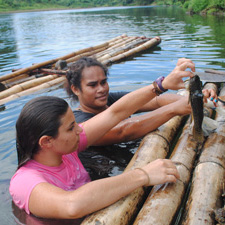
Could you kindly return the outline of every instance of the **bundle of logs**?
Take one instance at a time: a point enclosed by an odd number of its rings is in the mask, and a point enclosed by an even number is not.
[[[163,125],[155,131],[150,133],[144,137],[139,147],[124,172],[144,165],[158,158],[170,158],[175,162],[181,178],[174,184],[170,183],[149,188],[144,187],[136,190],[129,195],[108,207],[90,215],[83,220],[82,225],[89,224],[130,225],[128,224],[169,225],[173,224],[192,225],[200,225],[225,224],[225,208],[224,204],[225,190],[225,115],[222,114],[215,117],[218,125],[216,131],[208,136],[203,146],[199,146],[194,139],[190,131],[190,118],[183,116],[176,116]],[[95,57],[105,65],[110,65],[142,51],[158,45],[161,40],[159,37],[152,38],[140,37],[129,37],[125,35],[121,35],[100,45],[80,50],[59,58],[36,64],[26,68],[17,70],[9,74],[0,77],[0,105],[14,99],[57,84],[63,83],[67,69],[69,64],[84,56]],[[205,88],[212,88],[218,92],[218,86],[213,83],[206,83]],[[205,107],[204,111],[205,115],[210,116],[213,114],[211,109]],[[211,70],[206,73],[212,78],[213,74],[219,73]],[[225,88],[221,88],[220,96],[225,96]],[[178,94],[188,95],[186,90],[181,90]],[[179,130],[183,127],[182,131]]]
[[[120,225],[146,225],[169,225],[173,224],[192,225],[202,225],[225,224],[225,208],[224,203],[225,189],[225,114],[223,115],[216,115],[216,119],[218,126],[215,132],[210,134],[206,140],[204,145],[200,145],[193,139],[192,132],[190,132],[190,117],[177,116],[171,119],[157,130],[148,134],[144,137],[132,159],[126,168],[125,172],[142,166],[158,158],[169,158],[175,163],[180,175],[180,179],[175,183],[169,183],[148,188],[144,187],[136,190],[129,195],[108,207],[90,215],[83,220],[82,225],[98,224],[99,225],[107,224]],[[203,88],[213,88],[216,92],[219,88],[213,83],[207,83]],[[205,116],[212,116],[212,109],[204,107],[204,112]],[[178,94],[188,95],[187,90],[180,90]],[[221,97],[225,95],[225,87],[220,92]],[[172,148],[171,143],[176,147]],[[184,128],[180,131],[181,126]]]
[[[101,62],[105,65],[109,65],[116,62],[120,61],[135,54],[151,48],[159,44],[161,41],[160,37],[149,38],[143,37],[130,37],[125,34],[114,38],[102,44],[73,52],[62,57],[35,64],[29,67],[12,71],[12,73],[2,76],[0,76],[0,105],[4,104],[11,100],[12,100],[21,96],[27,95],[39,90],[50,87],[54,85],[62,83],[65,79],[66,71],[70,63],[74,62],[80,58],[86,56],[95,58]]]

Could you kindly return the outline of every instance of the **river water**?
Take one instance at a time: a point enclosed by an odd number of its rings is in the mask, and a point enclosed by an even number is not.
[[[121,90],[133,90],[150,83],[161,75],[167,75],[174,67],[179,57],[186,57],[192,59],[196,64],[197,71],[208,69],[225,70],[225,34],[224,17],[192,15],[186,14],[182,9],[174,7],[161,7],[125,7],[72,10],[14,13],[6,14],[0,14],[0,76],[8,73],[13,69],[26,67],[36,63],[59,57],[80,49],[100,44],[124,33],[130,36],[143,36],[151,37],[160,36],[162,40],[161,44],[153,49],[137,55],[124,62],[112,65],[109,69],[109,84],[112,91]],[[0,221],[0,225],[27,224],[76,224],[71,221],[43,221],[27,216],[13,207],[8,190],[10,179],[16,169],[17,163],[17,157],[15,147],[15,122],[23,105],[32,98],[42,95],[55,95],[66,99],[71,104],[62,86],[57,86],[34,93],[34,94],[22,97],[7,103],[0,108]],[[120,164],[127,164],[126,160],[131,157],[137,146],[129,146],[131,150],[125,150],[125,160]],[[115,166],[112,170],[112,176],[119,173],[123,170],[115,162]]]

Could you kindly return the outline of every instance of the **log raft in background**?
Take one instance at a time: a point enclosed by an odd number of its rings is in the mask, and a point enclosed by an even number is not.
[[[170,144],[173,140],[179,129],[182,122],[186,117],[176,116],[163,125],[156,131],[152,132],[144,137],[138,149],[130,162],[126,168],[124,172],[134,169],[137,167],[141,167],[145,165],[150,162],[159,158],[165,158],[169,152]],[[83,221],[81,225],[85,225],[96,224],[101,225],[105,224],[110,225],[126,225],[131,224],[134,220],[144,201],[147,193],[149,193],[149,188],[138,188],[133,192],[112,205],[90,215]]]
[[[186,207],[186,214],[183,220],[183,225],[210,225],[215,224],[214,215],[214,211],[223,206],[222,201],[222,195],[224,191],[225,179],[225,115],[217,115],[216,120],[218,123],[218,127],[216,132],[211,134],[208,138],[204,146],[204,148],[194,172],[191,189],[188,201]],[[223,88],[220,93],[221,97],[225,95],[225,88]]]
[[[57,62],[61,60],[65,60],[67,64],[77,61],[80,57],[86,56],[93,57],[97,59],[105,65],[109,65],[117,62],[135,54],[155,46],[159,44],[161,41],[160,37],[149,38],[143,37],[129,37],[126,35],[121,35],[110,40],[102,44],[96,46],[83,49],[66,55],[58,58],[35,64],[29,67],[17,70],[9,74],[0,77],[0,85],[7,89],[0,92],[0,105],[7,103],[7,102],[24,95],[30,94],[35,91],[55,85],[63,82],[65,79],[66,70],[56,69],[55,67]],[[46,77],[46,82],[41,82],[44,80],[43,76],[52,77],[50,82]],[[32,78],[28,77],[32,75]]]
[[[151,225],[170,225],[175,218],[183,199],[188,184],[190,180],[195,161],[198,151],[199,146],[196,141],[194,141],[193,137],[190,131],[190,117],[189,119],[184,127],[181,135],[170,157],[171,160],[175,163],[180,175],[180,179],[175,183],[169,183],[162,185],[157,185],[152,188],[151,192],[145,202],[142,208],[136,218],[134,225],[142,225],[146,224]],[[217,92],[217,86],[209,83],[203,88],[212,88]],[[211,113],[207,109],[206,114]],[[212,115],[212,109],[211,112]]]

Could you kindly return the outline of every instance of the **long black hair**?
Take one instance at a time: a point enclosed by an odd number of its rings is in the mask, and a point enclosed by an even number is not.
[[[69,66],[69,70],[67,72],[67,81],[65,85],[66,90],[69,96],[73,98],[76,102],[78,99],[78,98],[73,92],[71,89],[71,85],[72,85],[82,91],[81,86],[82,73],[85,68],[94,66],[98,66],[103,69],[104,72],[106,77],[108,76],[108,70],[106,66],[105,66],[100,62],[94,58],[86,57],[82,57],[77,61],[73,63]]]
[[[37,153],[39,149],[39,139],[44,135],[55,137],[58,135],[58,130],[61,124],[61,117],[67,113],[68,107],[68,103],[64,100],[60,98],[51,96],[44,96],[38,97],[33,99],[26,103],[21,112],[17,120],[16,125],[16,142],[18,161],[18,168],[25,164],[28,160],[32,159],[33,155]]]

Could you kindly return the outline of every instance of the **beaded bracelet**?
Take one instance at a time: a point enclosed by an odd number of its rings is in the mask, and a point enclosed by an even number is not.
[[[164,92],[168,91],[168,89],[164,89],[162,85],[162,80],[163,82],[164,78],[163,76],[158,78],[153,82],[154,90],[153,88],[153,93],[154,93],[158,96]]]
[[[150,186],[150,178],[148,174],[144,169],[137,167],[138,168],[134,168],[140,170],[143,172],[145,172],[143,173],[147,176],[148,180],[148,184],[144,186]]]

